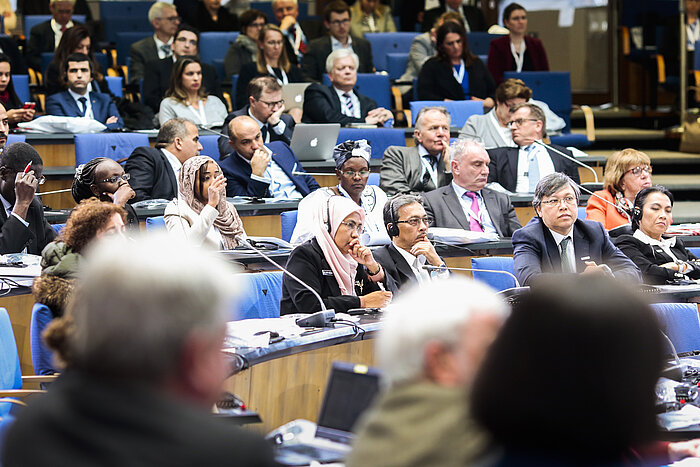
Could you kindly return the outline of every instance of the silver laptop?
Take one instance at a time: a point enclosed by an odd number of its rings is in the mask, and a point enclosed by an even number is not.
[[[286,110],[297,108],[303,109],[304,96],[305,90],[312,83],[289,83],[282,86],[282,98],[284,101]]]
[[[333,161],[332,154],[334,146],[336,145],[340,127],[340,123],[329,123],[327,124],[297,124],[294,128],[290,146],[292,150],[300,162],[319,161]]]

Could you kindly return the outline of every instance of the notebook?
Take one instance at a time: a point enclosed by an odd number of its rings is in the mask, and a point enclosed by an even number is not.
[[[337,142],[340,127],[340,123],[330,123],[326,124],[298,124],[295,126],[290,145],[291,149],[297,157],[300,162],[321,161],[333,161],[332,155],[333,149]]]

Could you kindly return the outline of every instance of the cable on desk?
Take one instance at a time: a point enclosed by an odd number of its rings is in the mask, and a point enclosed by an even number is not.
[[[361,336],[359,340],[363,340],[366,331],[356,323],[348,320],[339,319],[335,319],[331,322],[351,326],[355,334],[354,334],[352,338],[354,341],[359,336]]]

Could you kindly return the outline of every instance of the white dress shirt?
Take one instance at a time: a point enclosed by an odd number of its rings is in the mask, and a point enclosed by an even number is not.
[[[538,144],[534,143],[534,148],[530,154],[522,146],[519,150],[517,172],[517,177],[516,192],[521,193],[530,193],[530,185],[528,173],[529,167],[529,158],[531,155],[537,158],[540,179],[545,176],[555,172],[553,162],[549,154],[545,148]]]
[[[269,163],[263,178],[251,173],[251,179],[269,184],[269,190],[272,198],[289,199],[298,199],[303,198],[302,194],[298,191],[295,184],[287,175],[281,167],[273,160],[271,150],[263,145],[263,150],[267,152],[270,156]],[[250,161],[239,154],[236,155],[250,164]]]
[[[674,262],[678,262],[680,261],[674,254],[671,249],[671,247],[675,246],[676,241],[676,237],[664,238],[660,241],[650,237],[644,233],[639,229],[634,232],[633,237],[651,246],[657,246],[661,248],[667,255],[671,257]]]
[[[67,90],[71,96],[75,101],[78,109],[82,109],[82,106],[79,100],[81,97],[86,99],[85,103],[86,109],[84,117],[94,119],[94,114],[92,108],[89,92],[86,92],[83,96],[77,93],[70,89]]]
[[[177,185],[178,189],[179,194],[179,177],[182,166],[182,164],[178,158],[172,153],[165,149],[161,149],[163,153],[164,153],[174,172]]]
[[[577,271],[575,253],[573,235],[573,225],[571,229],[567,235],[560,234],[550,229],[549,230],[553,237],[557,245],[559,250],[560,256],[562,255],[561,242],[565,237],[569,237],[572,240],[568,242],[567,248],[567,252],[571,270],[575,272]]]
[[[348,49],[353,50],[352,45],[352,37],[348,34],[347,43],[345,46],[338,40],[333,36],[331,34],[330,38],[332,51],[338,50],[341,49]]]
[[[52,17],[50,24],[52,29],[54,33],[54,50],[57,48],[63,34],[62,30],[62,26],[59,24]],[[74,26],[72,19],[65,25],[65,29],[67,29]]]
[[[501,139],[500,146],[503,147],[512,147],[517,146],[514,142],[512,138],[512,134],[511,130],[507,127],[502,127],[499,122],[496,113],[495,108],[486,114],[489,122],[496,130]]]

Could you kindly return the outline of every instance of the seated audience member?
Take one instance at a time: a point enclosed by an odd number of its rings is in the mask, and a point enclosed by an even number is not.
[[[16,123],[30,121],[35,117],[35,109],[23,109],[24,102],[21,102],[15,91],[12,76],[11,62],[8,56],[0,52],[0,104],[5,108],[8,121],[11,126],[16,126]]]
[[[604,275],[631,281],[639,281],[639,269],[611,241],[599,222],[577,219],[577,208],[580,197],[580,191],[577,184],[566,175],[559,173],[553,173],[542,178],[534,191],[533,206],[537,215],[525,226],[514,233],[512,238],[513,246],[514,272],[520,284],[526,286],[543,273],[575,273]]]
[[[174,67],[177,59],[187,56],[198,56],[199,31],[187,26],[181,26],[175,34],[172,46],[172,56],[148,62],[145,67],[145,75],[143,81],[143,100],[156,114],[159,110],[160,105],[170,86]],[[213,66],[200,62],[202,75],[200,81],[200,87],[210,94],[215,95],[221,99],[222,95],[216,71]]]
[[[580,183],[578,165],[549,149],[539,144],[546,135],[546,117],[541,108],[533,104],[518,104],[511,108],[511,114],[508,125],[511,129],[513,141],[519,147],[502,147],[488,150],[491,161],[490,165],[489,182],[498,183],[501,187],[510,192],[525,193],[532,193],[542,177],[555,172],[561,172],[567,175],[576,183]],[[553,145],[551,146],[573,158],[573,153],[564,147]]]
[[[396,27],[393,20],[391,8],[387,5],[382,4],[377,0],[357,0],[350,8],[351,19],[350,32],[352,36],[364,38],[364,33],[392,32],[396,32]]]
[[[239,237],[246,238],[242,222],[234,206],[226,200],[226,181],[217,163],[208,156],[195,156],[185,161],[179,176],[179,189],[178,198],[170,202],[166,208],[164,216],[167,230],[197,245],[205,245],[211,248],[229,250],[239,245]]]
[[[387,200],[386,194],[377,186],[367,184],[370,172],[369,162],[371,155],[371,148],[366,140],[347,141],[336,146],[333,151],[333,156],[336,166],[335,171],[339,181],[337,186],[318,189],[300,201],[298,208],[298,219],[290,242],[295,244],[303,243],[313,236],[313,219],[319,204],[325,204],[330,196],[337,195],[343,196],[351,199],[363,209],[365,214],[364,233],[371,235],[383,235],[385,230],[383,219],[383,207]]]
[[[186,120],[177,118],[169,120],[161,126],[157,138],[155,148],[145,147],[136,148],[129,157],[125,164],[125,171],[131,176],[131,184],[136,194],[131,202],[135,202],[151,199],[164,199],[171,200],[177,197],[179,184],[178,180],[182,165],[187,159],[198,155],[202,149],[197,128],[194,124]]]
[[[97,242],[81,264],[77,286],[65,317],[71,320],[65,345],[69,353],[68,369],[51,386],[51,390],[21,412],[7,433],[2,454],[2,464],[8,466],[35,466],[56,464],[56,458],[69,465],[226,465],[233,459],[240,465],[267,467],[275,466],[270,446],[260,437],[232,425],[229,420],[216,419],[208,412],[221,393],[224,381],[230,374],[221,351],[229,308],[240,288],[228,261],[203,252],[190,244],[152,233],[135,241],[115,237]],[[36,446],[52,446],[38,450]]]
[[[382,126],[389,120],[394,118],[391,111],[377,106],[376,101],[353,90],[357,81],[358,56],[350,51],[342,49],[334,51],[327,56],[326,67],[331,84],[330,86],[314,83],[306,88],[304,97],[302,121],[306,123],[339,123],[344,126],[353,123],[364,123]]]
[[[672,223],[673,196],[669,190],[661,186],[655,186],[642,189],[636,196],[632,213],[632,234],[623,234],[614,239],[614,243],[621,251],[635,263],[642,273],[643,282],[650,284],[665,284],[669,281],[693,279],[700,279],[700,263],[695,255],[686,249],[681,239],[677,237],[663,235]]]
[[[53,115],[71,117],[84,117],[96,120],[105,125],[111,130],[123,128],[124,123],[114,103],[109,95],[98,92],[90,92],[88,88],[93,79],[92,61],[86,54],[72,54],[67,57],[63,67],[63,75],[67,85],[67,90],[46,97],[46,115]]]
[[[214,31],[231,32],[239,29],[238,19],[236,15],[229,12],[226,8],[221,6],[222,0],[199,0],[193,24],[196,28],[203,32]]]
[[[303,281],[319,295],[328,309],[334,309],[336,313],[343,312],[353,308],[382,308],[389,304],[393,293],[384,290],[379,284],[383,283],[385,289],[393,290],[393,283],[373,256],[369,248],[360,244],[359,237],[363,227],[365,217],[363,209],[350,199],[339,196],[330,196],[326,203],[317,205],[317,210],[313,223],[314,237],[306,242],[298,246],[291,252],[286,266],[287,270]],[[299,313],[313,313],[321,310],[321,305],[313,293],[293,279],[287,274],[283,275],[280,315]]]
[[[320,187],[311,175],[294,175],[292,171],[305,172],[290,147],[281,141],[270,142],[267,146],[263,142],[261,129],[252,117],[240,116],[235,118],[229,123],[228,130],[233,153],[221,162],[221,168],[227,180],[227,196],[248,196],[261,198],[266,197],[289,199],[297,199],[302,198]]]
[[[496,88],[495,83],[488,70],[481,60],[469,50],[465,32],[462,26],[455,22],[449,21],[444,23],[437,31],[437,55],[425,62],[418,75],[417,88],[419,100],[442,100],[446,101],[463,100],[474,100],[483,101],[483,108],[490,108],[494,106],[493,96]]]
[[[381,169],[380,187],[390,196],[399,193],[416,193],[427,192],[446,185],[451,181],[451,174],[447,171],[450,165],[448,152],[449,148],[450,128],[450,115],[445,107],[424,107],[419,112],[416,118],[414,133],[416,146],[410,147],[390,146],[384,154]]]
[[[139,80],[145,78],[145,68],[147,63],[172,56],[172,47],[174,35],[180,24],[180,18],[174,5],[163,1],[156,1],[150,8],[148,12],[148,20],[152,24],[154,31],[154,35],[147,37],[132,44],[130,48],[130,62],[128,71],[129,83],[138,83]]]
[[[511,3],[503,10],[503,24],[509,31],[509,35],[498,38],[491,41],[488,56],[488,68],[496,83],[500,84],[504,79],[504,71],[549,71],[549,64],[544,47],[540,39],[526,35],[527,25],[527,14],[524,7],[516,3]]]
[[[393,280],[398,288],[402,288],[406,284],[423,284],[429,282],[434,278],[443,279],[449,275],[448,270],[436,271],[430,271],[423,269],[424,265],[439,267],[445,266],[445,262],[437,253],[434,247],[427,237],[428,229],[432,220],[426,213],[421,198],[415,195],[408,195],[404,194],[393,197],[384,205],[383,216],[386,229],[392,241],[389,245],[383,246],[374,251],[375,258]]]
[[[383,318],[383,326],[376,340],[376,353],[383,378],[388,383],[378,399],[358,423],[352,449],[344,464],[349,467],[408,467],[473,465],[483,454],[489,445],[488,435],[475,424],[470,413],[468,394],[474,378],[507,313],[507,307],[493,291],[476,281],[457,276],[407,291],[391,305]]]
[[[166,92],[165,99],[161,102],[158,117],[161,125],[172,118],[183,118],[199,126],[208,127],[217,127],[222,125],[228,113],[225,105],[216,95],[208,94],[202,83],[202,69],[201,62],[197,57],[186,56],[178,59],[174,64],[170,82],[170,87]]]
[[[41,71],[41,54],[44,52],[54,52],[58,45],[64,32],[78,23],[73,23],[72,18],[75,4],[75,0],[50,0],[49,7],[52,17],[51,19],[38,24],[31,29],[27,43],[25,56],[28,65],[36,71]]]
[[[328,35],[312,40],[309,44],[302,63],[304,74],[311,81],[321,82],[324,73],[328,67],[326,59],[333,51],[344,49],[355,53],[358,57],[358,63],[355,68],[359,73],[373,73],[374,69],[371,46],[367,40],[350,34],[351,13],[347,4],[341,0],[334,0],[326,5],[323,11],[324,25],[329,31]]]
[[[241,108],[247,104],[247,86],[252,79],[259,76],[273,76],[280,85],[302,82],[304,81],[300,69],[289,62],[284,46],[284,37],[276,25],[268,24],[262,28],[257,43],[259,50],[255,61],[241,66],[241,68],[236,90],[236,108]],[[302,118],[299,113],[298,118]]]
[[[17,24],[17,18],[15,13],[9,0],[2,0],[0,3],[0,16],[2,16],[3,28],[6,34],[10,33],[16,28]]]
[[[126,211],[126,226],[131,229],[139,229],[139,222],[138,217],[134,209],[128,202],[137,195],[129,184],[130,175],[125,173],[124,168],[114,160],[103,157],[99,157],[77,167],[72,184],[72,196],[76,203],[94,197],[104,202],[113,203]]]
[[[285,37],[285,46],[289,59],[293,65],[299,65],[302,61],[310,40],[320,36],[324,32],[319,20],[298,20],[299,9],[297,0],[272,0],[272,6],[274,17]]]
[[[261,76],[250,81],[247,91],[248,103],[242,108],[231,113],[227,116],[222,129],[222,135],[218,139],[219,152],[223,159],[233,151],[229,141],[228,128],[230,121],[239,116],[249,116],[258,123],[262,134],[263,143],[267,144],[274,141],[281,141],[288,145],[291,143],[291,139],[296,122],[292,116],[284,113],[285,108],[282,96],[282,88],[273,76]]]
[[[240,17],[240,33],[235,42],[230,45],[224,60],[225,78],[226,82],[231,82],[232,76],[239,74],[242,66],[248,63],[252,63],[256,61],[258,52],[258,47],[257,43],[260,31],[267,22],[267,16],[261,10],[251,9],[243,13]]]
[[[460,16],[467,32],[486,31],[488,26],[483,13],[480,7],[463,4],[462,0],[444,0],[440,6],[425,11],[423,18],[423,32],[428,31],[436,21],[440,17],[446,13],[454,13]]]
[[[541,284],[515,303],[513,311],[491,346],[474,381],[471,406],[474,418],[491,436],[502,452],[489,466],[584,466],[666,465],[685,457],[698,455],[698,440],[671,444],[658,442],[660,430],[656,422],[655,389],[663,365],[665,344],[655,314],[638,291],[601,277],[563,277]],[[512,388],[518,388],[518,397],[512,397]],[[575,426],[576,430],[565,430],[565,426]]]
[[[90,84],[90,91],[95,92],[99,92],[110,93],[108,85],[103,74],[100,66],[96,60],[89,31],[84,25],[78,24],[65,31],[56,49],[53,59],[49,64],[44,74],[44,85],[47,95],[55,94],[66,89],[61,70],[66,59],[69,55],[78,53],[86,55],[90,58],[92,64],[93,74],[93,80]]]
[[[643,152],[630,148],[615,152],[607,161],[604,172],[604,190],[596,191],[596,195],[608,201],[608,203],[593,195],[589,198],[586,208],[586,219],[601,222],[607,231],[630,223],[633,212],[633,206],[635,198],[639,191],[652,185],[651,178],[652,169],[650,158]],[[614,204],[617,208],[612,207],[609,203]]]
[[[479,143],[462,139],[454,143],[450,149],[452,180],[451,184],[423,194],[426,212],[433,220],[433,226],[451,228],[490,233],[495,233],[500,237],[511,237],[514,231],[522,227],[508,195],[485,187],[488,179],[490,159],[487,152]]]

